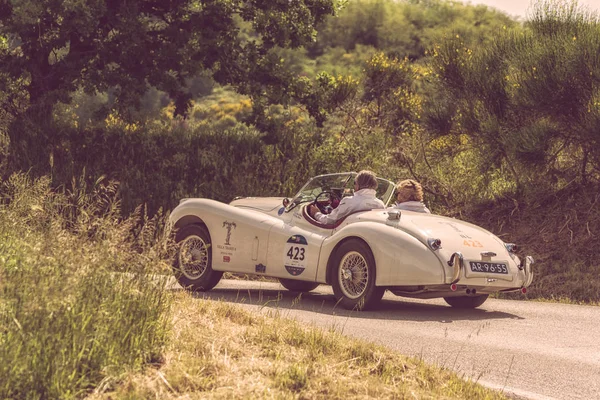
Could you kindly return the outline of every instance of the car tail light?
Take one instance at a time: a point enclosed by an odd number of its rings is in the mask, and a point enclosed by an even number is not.
[[[455,284],[451,284],[450,287],[451,291],[456,291],[457,289],[457,285]]]
[[[426,240],[430,248],[434,251],[439,250],[441,247],[441,240],[436,238],[430,238]]]
[[[528,293],[527,292],[527,288],[526,287],[522,287],[521,289],[521,293],[524,294]]]

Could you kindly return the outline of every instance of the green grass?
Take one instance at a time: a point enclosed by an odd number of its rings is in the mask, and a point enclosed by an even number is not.
[[[110,186],[99,186],[89,195],[81,187],[61,194],[50,191],[47,178],[33,182],[23,175],[16,175],[3,184],[0,217],[0,398],[80,398],[99,384],[106,377],[132,370],[140,370],[144,365],[161,361],[170,326],[169,314],[171,299],[161,282],[147,273],[146,265],[160,265],[159,249],[149,245],[150,232],[143,229],[153,224],[138,218],[122,221],[117,217],[118,209]],[[135,238],[131,233],[137,224],[139,236]]]

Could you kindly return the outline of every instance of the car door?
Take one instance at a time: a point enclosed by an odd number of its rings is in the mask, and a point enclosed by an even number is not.
[[[267,254],[267,275],[281,278],[316,281],[317,268],[319,261],[321,247],[324,240],[332,234],[332,229],[325,229],[310,222],[302,211],[308,205],[304,204],[289,211],[287,218],[272,226],[269,235]]]

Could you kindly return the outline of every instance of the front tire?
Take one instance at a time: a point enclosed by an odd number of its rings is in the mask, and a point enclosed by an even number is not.
[[[451,306],[455,308],[470,309],[476,308],[482,305],[486,301],[489,296],[488,294],[483,294],[485,295],[473,296],[474,297],[469,296],[445,297],[444,300]]]
[[[280,278],[279,279],[280,284],[286,289],[290,291],[297,292],[308,292],[314,289],[319,286],[320,283],[288,279]]]
[[[352,310],[366,310],[375,308],[379,303],[385,291],[385,287],[379,287],[375,286],[376,274],[376,267],[373,255],[368,245],[360,239],[350,239],[342,244],[336,252],[333,261],[333,274],[332,285],[335,297],[344,308]]]
[[[176,232],[175,240],[178,244],[176,256],[173,265],[174,274],[181,286],[186,289],[193,291],[206,291],[210,290],[218,283],[222,276],[223,271],[214,271],[212,268],[212,249],[210,235],[206,227],[199,225],[187,225]]]

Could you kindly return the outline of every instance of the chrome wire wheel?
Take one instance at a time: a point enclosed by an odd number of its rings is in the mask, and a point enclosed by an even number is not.
[[[208,246],[204,240],[198,236],[194,235],[190,235],[181,242],[178,258],[180,271],[186,277],[193,280],[197,279],[203,275],[207,268],[209,263]]]
[[[342,293],[349,299],[357,299],[365,293],[369,278],[369,272],[368,263],[361,253],[354,251],[350,251],[344,255],[340,262],[340,265],[338,269],[338,279]]]

